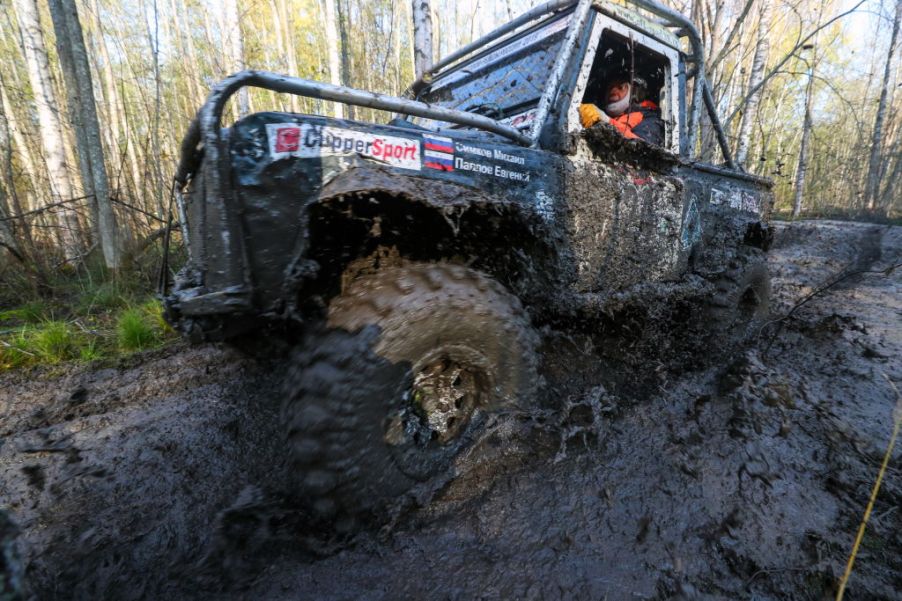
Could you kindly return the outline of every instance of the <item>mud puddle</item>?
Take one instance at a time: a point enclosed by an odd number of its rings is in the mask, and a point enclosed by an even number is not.
[[[547,352],[583,362],[579,384],[544,391],[557,409],[495,418],[474,448],[457,462],[450,478],[419,490],[387,526],[338,542],[308,528],[280,489],[284,466],[271,381],[278,367],[253,363],[228,350],[212,347],[174,350],[138,365],[35,382],[5,380],[0,399],[0,503],[19,524],[23,566],[35,598],[412,599],[828,599],[842,570],[890,432],[896,397],[886,379],[902,382],[902,271],[884,275],[872,273],[849,277],[760,332],[754,343],[714,368],[662,377],[639,398],[622,398],[583,342],[551,337]],[[771,257],[777,317],[842,270],[878,271],[902,260],[902,228],[822,222],[782,226]],[[898,449],[886,477],[846,595],[851,599],[897,599],[902,586],[902,454]]]

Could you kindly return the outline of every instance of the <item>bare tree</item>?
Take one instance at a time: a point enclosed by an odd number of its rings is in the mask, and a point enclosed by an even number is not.
[[[412,0],[412,12],[414,32],[414,44],[415,76],[418,80],[432,66],[433,60],[432,27],[430,4],[428,0]]]
[[[221,25],[228,65],[231,71],[241,71],[246,68],[244,56],[243,40],[241,30],[240,14],[238,9],[237,0],[224,0]],[[238,113],[241,118],[250,112],[250,106],[248,88],[244,87],[238,91]]]
[[[293,34],[292,36],[290,15],[286,4],[286,0],[278,0],[278,2],[273,4],[272,9],[275,20],[274,27],[281,54],[285,56],[289,75],[298,76],[299,71],[294,40]],[[292,94],[288,96],[290,108],[292,112],[298,112],[298,96]]]
[[[7,93],[5,80],[0,76],[0,111],[4,116],[6,126],[7,142],[9,154],[7,158],[8,163],[6,169],[11,181],[12,179],[12,155],[15,154],[26,177],[28,184],[26,188],[25,203],[25,209],[30,211],[38,208],[39,202],[34,193],[35,187],[34,180],[38,173],[35,161],[24,134],[13,110],[12,104]]]
[[[882,154],[884,130],[884,124],[886,117],[892,61],[899,35],[900,23],[902,19],[902,0],[896,0],[895,15],[885,65],[880,97],[873,126],[868,170],[865,191],[865,202],[867,209],[872,210],[876,207],[880,187],[881,169],[884,161]]]
[[[795,44],[763,77],[760,82],[750,88],[729,115],[723,122],[724,128],[729,127],[733,120],[745,105],[751,96],[755,94],[771,79],[782,72],[783,67],[822,30],[845,17],[857,11],[857,9],[868,0],[858,0],[853,6],[822,23],[804,36],[800,35],[798,40]]]
[[[896,138],[892,148],[892,152],[888,153],[887,162],[892,161],[894,165],[885,183],[882,195],[881,202],[882,207],[888,210],[894,208],[899,209],[898,203],[902,202],[902,127],[897,132]],[[897,203],[894,207],[894,202]]]
[[[753,126],[756,120],[762,92],[762,86],[769,48],[769,42],[772,0],[761,0],[759,7],[759,17],[755,50],[749,80],[749,90],[755,90],[750,93],[743,109],[740,124],[735,161],[737,165],[744,167],[747,160]]]
[[[3,88],[5,79],[0,74],[0,92],[3,100],[0,104],[0,141],[5,145],[2,172],[6,180],[9,202],[0,203],[7,209],[7,219],[11,210],[16,215],[21,216],[25,212],[20,201],[16,188],[15,174],[13,165],[14,143],[14,136],[12,132],[12,126],[8,118],[6,94]],[[11,224],[3,222],[3,227],[5,231],[0,233],[8,238],[7,247],[21,254],[17,243],[13,235],[13,228]],[[29,226],[25,218],[20,218],[20,232],[29,248],[33,250],[34,246]]]
[[[796,172],[794,197],[791,216],[795,218],[801,214],[808,167],[808,160],[811,132],[813,126],[811,113],[813,93],[815,57],[808,65],[808,79],[806,88],[804,114],[799,154]]]
[[[4,247],[17,257],[21,258],[22,254],[17,241],[12,231],[10,213],[21,214],[22,210],[17,200],[14,179],[12,171],[12,140],[2,107],[0,107],[0,141],[5,147],[4,168],[9,196],[8,200],[5,187],[0,184],[0,246]]]
[[[31,84],[39,122],[43,154],[51,184],[51,192],[56,202],[74,199],[73,188],[66,159],[65,134],[57,113],[58,105],[50,75],[50,68],[39,17],[36,0],[15,0],[14,5],[19,23],[29,78]],[[80,247],[80,229],[76,213],[68,207],[62,205],[57,214],[60,241],[66,260],[78,259]]]
[[[159,15],[157,1],[153,0],[152,5],[152,15],[153,23],[147,22],[148,40],[151,51],[154,79],[154,91],[153,124],[151,132],[153,159],[152,167],[155,182],[152,187],[156,205],[156,213],[158,218],[164,218],[165,212],[163,204],[163,192],[165,185],[162,174],[161,161],[162,152],[160,134],[161,106],[162,101],[161,93]]]
[[[117,224],[110,200],[108,180],[93,90],[93,83],[83,37],[82,30],[74,0],[49,0],[50,11],[54,26],[58,53],[69,98],[69,109],[79,145],[76,153],[81,163],[82,177],[86,195],[93,195],[97,230],[106,265],[113,270],[119,268],[121,253]]]
[[[350,18],[348,7],[344,0],[337,0],[338,14],[338,26],[341,42],[341,74],[342,84],[350,87],[352,78],[351,71],[351,49],[349,40]],[[354,119],[355,115],[355,110],[353,105],[347,105],[348,119]]]
[[[184,70],[187,86],[190,94],[188,100],[190,104],[196,107],[202,103],[206,93],[200,89],[200,66],[198,62],[191,30],[191,18],[184,1],[169,0],[169,12],[174,24],[175,32],[173,36]]]
[[[341,85],[340,59],[338,43],[338,27],[335,10],[335,0],[323,0],[323,11],[325,22],[325,34],[328,58],[330,82],[334,85]],[[344,118],[343,105],[339,103],[334,103],[334,116],[340,119]]]

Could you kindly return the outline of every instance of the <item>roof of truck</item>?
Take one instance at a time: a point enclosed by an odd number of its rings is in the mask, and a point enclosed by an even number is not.
[[[536,7],[490,33],[443,58],[434,65],[426,80],[430,82],[453,70],[474,57],[493,48],[505,45],[543,22],[547,22],[550,16],[570,12],[576,7],[578,0],[556,0]],[[683,52],[679,36],[663,24],[656,21],[652,15],[636,8],[626,6],[611,0],[593,0],[593,6],[605,14],[650,37],[674,49]]]
[[[682,49],[679,37],[665,26],[655,22],[638,11],[606,0],[597,0],[594,4],[606,14],[640,31],[677,50]]]

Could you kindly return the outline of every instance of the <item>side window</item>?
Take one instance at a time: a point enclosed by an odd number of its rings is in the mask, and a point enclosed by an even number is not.
[[[679,151],[678,105],[674,102],[676,89],[675,66],[678,59],[677,52],[600,14],[593,29],[593,42],[588,50],[574,97],[574,104],[568,117],[568,130],[573,131],[581,130],[580,105],[591,105],[595,108],[588,113],[590,119],[600,119],[610,123],[627,137],[643,139],[674,152]]]

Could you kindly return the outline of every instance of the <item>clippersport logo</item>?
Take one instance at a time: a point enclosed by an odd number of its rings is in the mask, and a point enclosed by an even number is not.
[[[276,160],[292,157],[307,158],[334,156],[357,156],[404,169],[421,170],[420,144],[419,140],[361,132],[349,129],[303,123],[287,123],[285,124],[267,124],[270,155]]]

